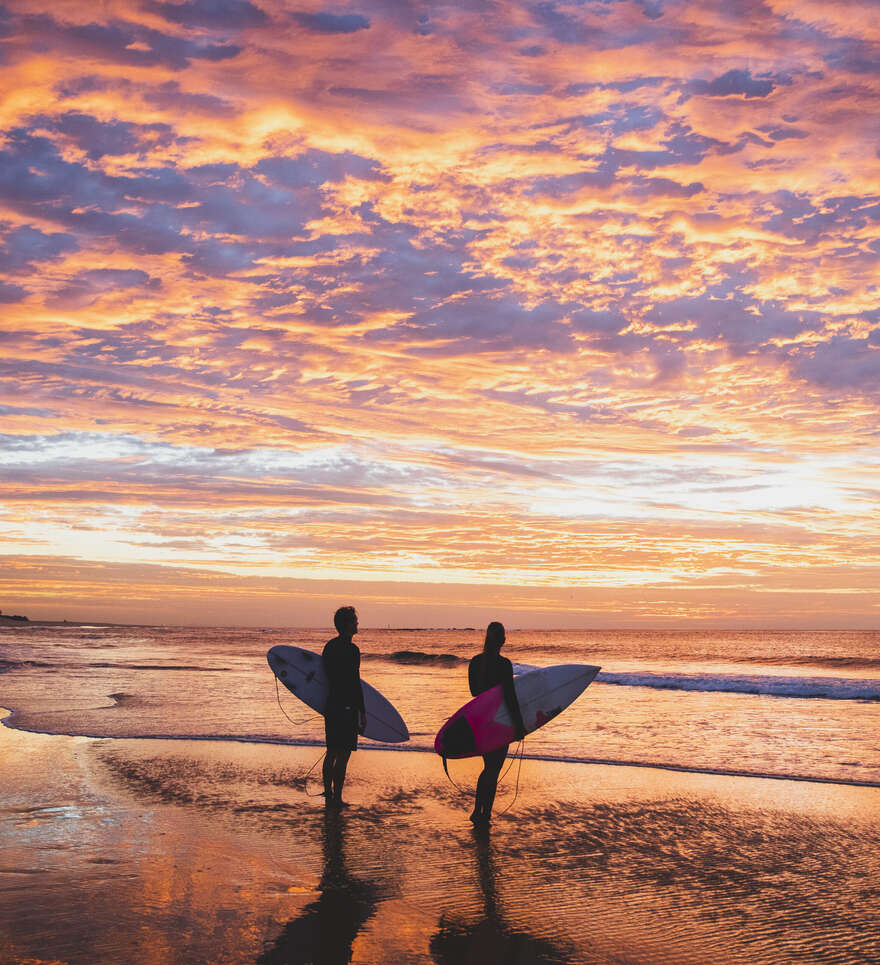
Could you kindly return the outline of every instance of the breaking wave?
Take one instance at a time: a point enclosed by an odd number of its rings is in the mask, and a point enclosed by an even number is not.
[[[233,668],[223,666],[208,666],[181,664],[142,664],[138,663],[101,661],[95,662],[55,661],[48,661],[33,659],[9,660],[0,658],[0,673],[23,669],[53,669],[64,668],[78,670],[96,669],[169,671],[227,672]]]
[[[595,682],[620,686],[704,692],[723,692],[780,697],[832,699],[837,700],[880,700],[880,679],[827,678],[823,677],[793,677],[770,675],[696,675],[640,672],[636,673],[623,673],[601,672]]]
[[[429,653],[420,651],[402,650],[382,656],[377,655],[381,659],[400,664],[415,665],[444,666],[452,666],[467,663],[467,658],[447,653]]]

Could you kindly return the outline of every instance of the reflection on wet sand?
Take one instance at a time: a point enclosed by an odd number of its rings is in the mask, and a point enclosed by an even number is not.
[[[73,965],[219,965],[359,962],[406,965],[570,963],[574,965],[847,965],[880,961],[876,922],[880,916],[878,791],[664,774],[532,761],[524,777],[515,813],[497,817],[490,837],[474,835],[465,815],[471,800],[437,784],[435,762],[420,754],[363,754],[352,788],[353,808],[329,816],[303,793],[315,749],[204,742],[94,741],[28,734],[0,727],[0,961],[5,965],[58,961]]]
[[[546,939],[535,936],[520,926],[508,923],[498,895],[497,882],[496,854],[491,842],[490,829],[486,827],[473,829],[474,849],[483,904],[483,916],[471,922],[458,915],[444,913],[439,920],[440,928],[430,941],[430,951],[438,965],[489,965],[496,963],[534,963],[538,965],[565,965],[573,960],[573,951]]]
[[[345,817],[335,810],[329,809],[325,813],[322,831],[323,871],[318,888],[319,897],[304,908],[301,914],[287,923],[270,948],[266,949],[257,960],[260,965],[346,965],[351,961],[353,943],[361,928],[375,913],[379,898],[379,889],[370,882],[352,876],[348,871],[343,840]]]

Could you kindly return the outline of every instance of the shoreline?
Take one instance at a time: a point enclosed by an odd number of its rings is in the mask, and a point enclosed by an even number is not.
[[[715,768],[659,762],[646,762],[567,755],[554,756],[523,753],[520,759],[527,761],[577,765],[590,765],[620,768],[632,768],[715,777],[800,783],[871,789],[880,789],[880,781],[747,771],[729,768]],[[0,724],[9,729],[30,734],[95,740],[192,742],[304,748],[323,748],[323,740],[302,738],[281,739],[254,735],[192,735],[170,734],[112,735],[92,733],[74,733],[43,730],[14,724],[17,710],[0,705]],[[358,742],[358,750],[382,753],[437,755],[432,747],[410,746]],[[507,759],[512,760],[520,756],[512,751]]]

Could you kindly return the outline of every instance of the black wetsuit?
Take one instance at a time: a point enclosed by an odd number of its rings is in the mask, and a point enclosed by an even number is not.
[[[481,652],[473,657],[470,662],[468,673],[470,691],[472,696],[477,696],[494,686],[501,684],[503,689],[505,702],[513,715],[513,708],[518,706],[513,685],[513,671],[511,661],[497,653],[491,653]]]
[[[515,727],[522,729],[522,718],[514,687],[514,677],[511,661],[497,653],[482,652],[474,656],[470,661],[468,673],[470,691],[472,696],[476,696],[497,685],[501,684],[504,701],[509,711]],[[502,756],[506,755],[508,747],[504,746]]]
[[[328,642],[323,649],[322,658],[329,689],[328,699],[325,708],[325,734],[327,747],[342,750],[356,750],[358,733],[359,713],[366,712],[359,673],[360,659],[360,649],[351,641],[336,637]]]
[[[488,653],[484,651],[471,659],[468,673],[471,695],[476,696],[497,685],[501,685],[503,697],[519,738],[524,730],[521,713],[515,691],[512,664],[498,653]],[[474,812],[471,817],[475,824],[489,820],[496,792],[498,778],[510,745],[506,744],[496,750],[482,755],[484,767],[477,784]]]

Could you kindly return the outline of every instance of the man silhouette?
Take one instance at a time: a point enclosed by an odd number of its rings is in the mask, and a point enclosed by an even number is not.
[[[325,645],[322,656],[329,692],[324,712],[325,724],[326,753],[323,768],[324,796],[327,807],[345,807],[342,792],[348,762],[351,752],[356,750],[358,734],[363,732],[366,726],[365,707],[359,672],[360,664],[360,651],[352,639],[358,631],[358,617],[354,607],[346,606],[338,609],[333,618],[338,635]]]

